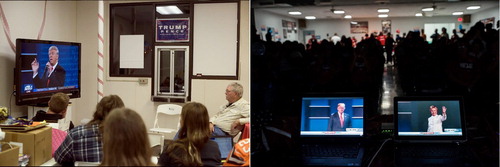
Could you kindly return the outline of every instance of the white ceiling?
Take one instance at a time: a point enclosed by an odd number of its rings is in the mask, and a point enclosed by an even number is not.
[[[375,18],[380,13],[377,13],[377,9],[384,8],[390,8],[389,17],[415,17],[415,13],[423,13],[425,17],[442,16],[451,16],[452,12],[461,11],[465,14],[471,14],[493,8],[499,8],[499,0],[466,1],[450,0],[446,1],[426,0],[340,0],[317,0],[301,1],[304,2],[312,2],[315,4],[307,3],[283,3],[282,0],[252,0],[252,8],[263,10],[273,13],[298,19],[302,19],[306,16],[314,16],[318,19],[343,19],[343,15],[335,14],[331,12],[331,8],[344,10],[346,15],[351,15],[353,19],[360,18]],[[425,7],[432,7],[434,4],[436,8],[433,12],[422,12],[421,9]],[[466,10],[467,7],[472,5],[479,5],[482,7],[476,10]],[[298,11],[302,12],[302,15],[294,16],[288,14],[289,11]],[[293,0],[290,2],[296,2],[299,0]]]

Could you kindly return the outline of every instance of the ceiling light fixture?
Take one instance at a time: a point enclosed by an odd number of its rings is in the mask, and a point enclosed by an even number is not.
[[[387,18],[388,16],[388,14],[379,14],[378,17],[381,18]]]
[[[461,12],[453,12],[452,15],[463,15],[465,13]]]
[[[351,24],[358,24],[358,22],[353,22],[355,21],[351,22]]]
[[[479,9],[482,7],[478,6],[469,6],[465,9],[470,10],[474,10]]]
[[[435,9],[433,7],[426,7],[421,10],[425,12],[432,11]]]
[[[380,13],[388,13],[390,10],[386,8],[382,9],[378,9],[377,12]]]
[[[157,6],[156,9],[157,12],[163,15],[179,14],[183,14],[183,12],[176,6]]]
[[[288,14],[293,15],[299,15],[303,14],[299,11],[291,11],[289,12],[288,13]]]
[[[343,14],[346,12],[343,10],[334,10],[333,13],[336,14]]]
[[[350,15],[345,15],[344,18],[347,19],[351,19],[353,17]]]
[[[312,20],[316,19],[316,17],[314,16],[305,16],[305,19]]]
[[[420,17],[424,15],[421,13],[416,13],[415,16]]]

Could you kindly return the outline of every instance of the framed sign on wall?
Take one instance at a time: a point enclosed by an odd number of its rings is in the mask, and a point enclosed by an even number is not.
[[[156,42],[189,42],[190,23],[189,18],[181,18],[177,19],[156,19]]]
[[[381,22],[382,26],[382,30],[383,34],[391,33],[391,20],[382,20]]]
[[[355,22],[351,22],[350,26],[350,30],[352,34],[364,34],[368,33],[368,21],[359,21]]]

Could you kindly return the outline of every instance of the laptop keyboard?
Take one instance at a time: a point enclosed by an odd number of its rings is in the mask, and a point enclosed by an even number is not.
[[[425,158],[451,158],[460,156],[463,153],[461,147],[453,146],[446,146],[434,145],[426,146],[418,145],[416,146],[403,146],[405,147],[401,149],[401,156],[404,157]]]
[[[337,146],[329,145],[318,145],[314,144],[316,145],[303,145],[303,149],[302,149],[305,156],[314,157],[328,157],[349,158],[357,158],[360,149],[359,145],[354,144],[344,145],[335,145]]]

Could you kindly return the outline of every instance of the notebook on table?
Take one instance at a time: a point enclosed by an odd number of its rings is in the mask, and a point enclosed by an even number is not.
[[[300,131],[299,135],[303,165],[340,166],[361,166],[364,150],[362,143],[364,132],[364,110],[364,97],[358,94],[352,95],[342,95],[337,94],[333,95],[317,95],[303,96],[299,101],[301,102]],[[343,126],[331,119],[341,120],[337,109],[340,102],[345,106],[343,114]]]
[[[466,149],[463,145],[466,140],[466,131],[463,102],[462,97],[394,97],[394,121],[395,129],[394,133],[395,147],[395,159],[396,165],[403,166],[414,166],[443,165],[450,166],[463,164],[461,157],[466,153]]]

